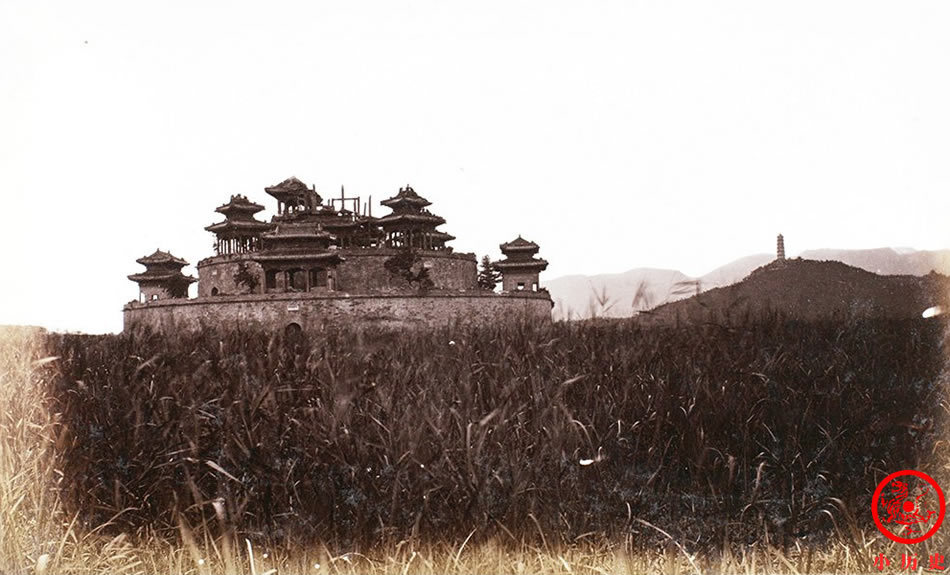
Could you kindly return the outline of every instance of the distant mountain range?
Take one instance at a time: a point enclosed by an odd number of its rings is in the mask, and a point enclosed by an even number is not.
[[[754,270],[774,260],[775,255],[762,253],[744,257],[717,268],[700,277],[690,277],[676,270],[648,268],[636,268],[620,274],[579,275],[563,276],[544,283],[555,303],[554,319],[578,319],[594,317],[628,317],[666,303],[676,301],[717,288],[734,284],[744,279]],[[818,249],[803,252],[797,256],[805,260],[836,261],[880,275],[902,275],[923,276],[933,271],[950,276],[950,250],[926,251],[903,248],[881,248],[865,250]]]

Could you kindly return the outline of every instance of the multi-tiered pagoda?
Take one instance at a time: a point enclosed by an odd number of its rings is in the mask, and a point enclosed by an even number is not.
[[[502,291],[539,291],[539,273],[547,268],[548,262],[542,259],[533,257],[539,252],[539,247],[536,243],[526,240],[519,235],[515,240],[501,244],[499,248],[506,258],[494,263],[494,267],[502,273]]]
[[[265,279],[264,292],[306,292],[323,288],[329,290],[334,290],[334,280],[333,271],[343,260],[338,250],[329,250],[334,237],[320,226],[304,222],[284,222],[276,224],[274,231],[262,234],[263,249],[253,255],[253,261],[259,264],[263,270]]]
[[[215,211],[224,215],[226,220],[204,228],[215,235],[215,242],[214,246],[216,254],[224,254],[245,253],[255,251],[260,248],[260,238],[263,233],[273,228],[273,224],[256,220],[255,214],[264,210],[264,206],[250,201],[244,195],[233,195],[228,203],[217,207]]]
[[[157,249],[150,255],[137,259],[136,262],[146,267],[146,271],[128,276],[129,279],[139,284],[140,293],[139,301],[144,302],[187,297],[187,292],[189,285],[197,280],[190,276],[184,275],[181,270],[188,262],[169,253]]]
[[[382,228],[385,235],[386,245],[390,247],[406,247],[425,250],[441,250],[446,249],[445,243],[456,238],[452,235],[438,231],[437,227],[445,223],[445,219],[424,209],[432,203],[418,195],[409,185],[399,190],[398,194],[381,202],[381,204],[392,209],[392,213],[379,219],[378,223]]]

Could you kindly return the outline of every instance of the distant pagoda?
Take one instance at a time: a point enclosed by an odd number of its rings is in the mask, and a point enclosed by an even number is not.
[[[548,261],[534,257],[539,250],[539,246],[535,243],[524,239],[519,235],[516,239],[500,245],[500,249],[506,258],[493,264],[496,269],[502,272],[502,292],[521,291],[539,291],[539,273],[547,268]]]
[[[784,236],[780,233],[777,237],[777,261],[784,262],[786,259],[784,241]]]
[[[138,283],[140,292],[139,301],[144,302],[175,298],[186,298],[189,285],[197,280],[193,277],[184,275],[181,270],[188,262],[169,253],[157,249],[150,255],[137,259],[136,262],[146,267],[146,271],[141,273],[129,275],[128,279]]]
[[[379,203],[390,208],[392,213],[375,221],[384,231],[385,242],[388,247],[421,249],[422,250],[452,250],[444,244],[456,238],[435,228],[445,223],[445,219],[424,209],[432,203],[417,193],[408,185],[400,189],[397,195]]]
[[[273,224],[257,220],[253,215],[265,209],[262,205],[249,201],[244,195],[232,195],[228,203],[218,207],[215,211],[224,215],[226,220],[206,227],[204,229],[215,234],[215,251],[218,255],[250,252],[259,249],[261,234],[274,228]]]

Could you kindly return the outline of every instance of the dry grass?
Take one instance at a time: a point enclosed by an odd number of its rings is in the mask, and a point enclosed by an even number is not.
[[[729,538],[729,523],[724,524],[717,542],[697,549],[682,535],[690,530],[639,512],[610,533],[605,528],[582,532],[567,524],[561,529],[531,514],[523,519],[533,529],[507,528],[503,522],[469,521],[475,528],[459,526],[442,539],[418,530],[391,530],[372,541],[347,540],[339,536],[301,539],[255,531],[252,517],[234,521],[235,501],[214,501],[205,483],[196,498],[209,504],[202,510],[160,516],[177,518],[173,529],[143,520],[140,504],[136,521],[124,522],[122,493],[112,501],[101,500],[106,520],[89,521],[101,514],[73,508],[75,475],[63,472],[64,454],[76,454],[76,424],[63,421],[69,401],[52,395],[52,382],[63,379],[63,359],[53,359],[44,334],[17,330],[0,331],[0,573],[343,573],[673,573],[710,572],[743,573],[873,572],[871,557],[881,552],[898,559],[907,548],[886,542],[854,507],[830,493],[822,494],[818,512],[829,519],[818,540],[787,536],[780,542],[762,512],[769,507],[757,508],[756,537]],[[497,362],[502,370],[546,369],[536,363],[544,358],[619,369],[631,356],[611,354],[598,336],[613,344],[632,334],[594,325],[569,333],[575,340],[558,353],[553,351],[554,332],[534,346],[516,334],[501,335],[504,346],[515,346],[528,362],[519,365],[514,355],[474,362],[471,356],[461,360],[484,371]],[[609,446],[608,424],[578,415],[566,422],[578,430],[563,442],[584,447],[593,460],[599,444]],[[593,412],[625,404],[593,401],[597,387],[570,387],[581,382],[557,373],[567,407],[587,406]],[[479,430],[487,427],[513,433],[501,425],[518,412],[486,418],[492,411],[490,403],[457,432],[460,444],[477,445]],[[90,389],[100,393],[108,388],[112,357],[105,353],[85,365],[100,369],[103,381],[84,381],[69,374],[77,396]],[[860,361],[882,361],[863,356],[841,364],[862,376],[894,366],[909,372],[927,364],[926,357],[908,357],[895,364],[883,361],[868,371],[854,371]],[[947,442],[929,439],[926,465],[936,475],[946,477]],[[149,374],[144,383],[160,385],[151,369],[159,361],[137,355],[125,377]],[[391,361],[410,350],[398,346],[393,355],[372,343],[360,342],[377,361]],[[929,552],[950,552],[944,538],[914,547],[923,564]],[[695,438],[684,438],[667,457],[695,457]],[[738,497],[758,497],[764,481],[752,474]],[[765,468],[754,453],[742,465],[752,470]],[[358,374],[329,370],[349,386]],[[889,340],[868,336],[868,355],[880,352],[872,346]],[[603,386],[613,381],[603,373],[587,375]],[[774,350],[765,365],[774,372],[780,350]],[[480,462],[473,451],[470,473],[477,478]],[[679,409],[677,392],[672,390],[670,408]],[[936,410],[945,414],[949,405],[943,398]],[[755,434],[738,439],[755,443],[762,438]],[[204,469],[211,477],[223,473],[206,465]],[[86,340],[90,350],[103,349],[96,341]],[[899,382],[898,374],[887,374],[883,381]],[[944,421],[929,423],[942,434]],[[694,358],[688,369],[693,371],[702,358]],[[772,463],[782,463],[781,454],[772,454]],[[58,342],[55,353],[70,349]],[[910,346],[897,351],[908,355],[914,348]],[[671,366],[659,363],[655,374]],[[230,491],[235,499],[248,494]],[[412,353],[404,360],[411,369]],[[903,374],[917,377],[929,371]],[[887,469],[889,461],[874,463]]]

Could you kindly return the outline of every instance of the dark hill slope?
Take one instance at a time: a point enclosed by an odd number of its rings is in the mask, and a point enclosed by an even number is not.
[[[832,260],[841,262],[883,275],[925,275],[932,270],[944,274],[950,273],[950,251],[946,250],[928,251],[901,251],[891,248],[877,248],[879,249],[853,250],[819,249],[802,252],[799,256],[805,259],[814,260]]]
[[[805,320],[830,319],[851,319],[872,317],[889,318],[919,318],[925,309],[937,305],[947,307],[950,277],[934,273],[923,276],[896,275],[882,276],[835,261],[819,261],[795,259],[782,262],[774,262],[756,269],[742,282],[706,292],[688,299],[662,305],[640,316],[645,319],[662,323],[675,322],[703,322],[734,323],[747,317],[776,312],[789,318]]]

